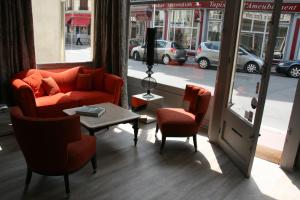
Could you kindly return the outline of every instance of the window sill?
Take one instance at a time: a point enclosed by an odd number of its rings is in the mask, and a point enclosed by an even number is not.
[[[78,62],[74,63],[53,63],[41,64],[37,64],[36,68],[39,69],[47,69],[64,68],[70,68],[80,66],[93,66],[93,62]]]

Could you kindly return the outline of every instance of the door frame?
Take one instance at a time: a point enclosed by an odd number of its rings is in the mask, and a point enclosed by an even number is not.
[[[280,164],[281,168],[282,168],[288,171],[293,171],[294,169],[295,164],[297,156],[297,154],[300,142],[299,126],[300,112],[300,82],[298,79],[298,82],[294,100],[292,111],[290,119],[289,126],[287,132],[284,146],[281,158]]]

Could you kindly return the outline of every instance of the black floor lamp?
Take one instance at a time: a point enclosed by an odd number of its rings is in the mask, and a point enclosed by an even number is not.
[[[146,95],[145,93],[144,98],[150,98],[148,99],[155,97],[151,94],[151,90],[152,90],[157,86],[157,82],[156,81],[152,76],[152,75],[154,72],[152,70],[154,63],[156,52],[155,53],[156,40],[155,42],[156,34],[156,28],[147,28],[146,39],[145,49],[144,54],[144,61],[146,58],[147,69],[146,73],[148,76],[143,79],[141,83],[144,90],[145,88],[146,92]]]

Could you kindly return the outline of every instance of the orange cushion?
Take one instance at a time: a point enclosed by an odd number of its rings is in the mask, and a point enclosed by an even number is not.
[[[157,110],[157,121],[162,134],[163,135],[167,137],[185,137],[192,136],[196,134],[198,130],[198,126],[195,121],[195,117],[196,116],[191,113],[187,112],[183,109],[179,108],[163,108]]]
[[[54,94],[60,93],[60,89],[56,82],[52,77],[47,77],[49,78],[43,78],[42,81],[43,82],[42,85],[44,89],[49,96],[56,95]]]
[[[80,104],[78,105],[88,105],[101,103],[108,102],[114,103],[113,102],[114,99],[113,96],[107,93],[99,91],[72,91],[65,94],[67,95],[67,96],[75,101],[76,101]]]
[[[90,74],[78,74],[77,81],[76,89],[78,90],[89,91],[87,90],[92,90],[92,75]]]
[[[45,91],[44,93],[43,87],[41,87],[42,82],[42,78],[43,78],[39,72],[36,72],[32,74],[33,75],[28,76],[22,80],[29,85],[32,89],[34,93],[35,97],[39,97],[44,95]]]
[[[91,74],[92,76],[92,88],[95,90],[103,90],[104,88],[104,79],[105,69],[103,68],[97,69],[85,68],[81,68],[81,72],[84,74]]]

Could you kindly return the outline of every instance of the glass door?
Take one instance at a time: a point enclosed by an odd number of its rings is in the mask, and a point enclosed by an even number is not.
[[[264,61],[253,53],[253,52],[242,45],[243,40],[242,39],[241,28],[244,22],[243,18],[245,3],[247,1],[240,1],[240,11],[238,14],[238,25],[236,29],[236,43],[232,45],[232,49],[233,59],[231,64],[233,69],[231,75],[230,81],[228,81],[229,88],[227,94],[225,94],[225,102],[222,114],[222,124],[220,136],[218,141],[223,150],[228,154],[241,170],[248,178],[250,175],[256,147],[264,108],[270,73],[278,28],[279,20],[280,16],[281,2],[280,0],[276,0],[274,5],[273,14],[268,23],[270,26],[269,40],[267,42],[267,49]],[[224,26],[229,18],[225,13]],[[223,51],[227,48],[221,47],[221,54],[227,54]],[[238,12],[236,8],[234,12]]]

